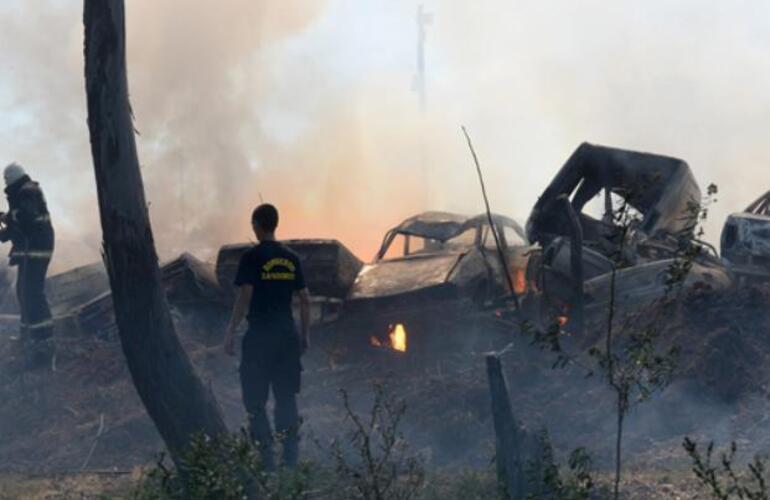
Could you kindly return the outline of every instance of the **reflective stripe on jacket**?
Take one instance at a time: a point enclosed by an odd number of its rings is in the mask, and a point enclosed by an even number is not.
[[[5,190],[8,201],[9,209],[6,219],[6,228],[0,231],[0,241],[12,240],[13,246],[10,255],[10,265],[17,265],[21,259],[27,258],[34,259],[51,259],[54,248],[54,233],[44,195],[38,183],[31,180],[28,176],[25,176],[9,186]]]

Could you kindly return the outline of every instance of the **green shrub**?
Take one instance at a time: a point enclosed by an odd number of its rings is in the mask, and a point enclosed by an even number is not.
[[[587,500],[599,494],[594,489],[595,484],[592,474],[593,463],[588,453],[584,448],[577,448],[571,452],[566,467],[560,467],[556,460],[548,431],[544,429],[537,435],[534,457],[529,461],[527,469],[529,481],[533,489],[526,497],[527,500]]]
[[[240,434],[217,437],[195,436],[188,450],[182,457],[182,468],[175,468],[169,463],[165,455],[161,455],[155,466],[144,477],[134,495],[135,500],[238,500],[253,497],[269,500],[292,500],[305,498],[310,474],[308,465],[304,465],[294,470],[283,470],[276,474],[267,473],[263,470],[258,450],[246,432],[242,430]]]
[[[746,471],[737,470],[735,464],[735,456],[737,452],[736,443],[732,443],[729,451],[721,453],[717,464],[713,463],[714,446],[713,442],[709,443],[706,449],[705,455],[699,450],[697,444],[689,438],[684,438],[683,446],[692,461],[692,471],[699,482],[712,498],[720,500],[740,499],[753,500],[770,500],[770,487],[768,483],[766,458],[756,456],[747,465]]]
[[[419,496],[420,500],[445,500],[449,499],[468,500],[490,500],[498,498],[498,485],[496,474],[492,469],[486,470],[463,470],[448,472],[428,476],[423,493]]]

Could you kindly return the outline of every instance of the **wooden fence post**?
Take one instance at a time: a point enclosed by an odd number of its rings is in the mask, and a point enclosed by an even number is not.
[[[499,484],[509,498],[517,500],[523,498],[525,489],[525,473],[522,461],[522,436],[517,423],[514,419],[506,381],[503,372],[500,358],[495,354],[487,354],[486,359],[486,365],[492,405],[492,413],[496,438],[495,442],[497,474]]]

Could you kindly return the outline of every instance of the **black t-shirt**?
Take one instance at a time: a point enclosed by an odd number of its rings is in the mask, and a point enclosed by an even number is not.
[[[300,260],[296,254],[280,243],[273,241],[265,241],[246,252],[240,261],[235,281],[235,286],[252,285],[254,289],[248,315],[250,327],[273,329],[293,328],[292,303],[293,293],[306,287]]]

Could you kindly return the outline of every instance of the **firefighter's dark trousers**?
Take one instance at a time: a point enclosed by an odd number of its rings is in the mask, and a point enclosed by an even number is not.
[[[45,280],[50,260],[46,258],[22,258],[18,264],[18,271],[16,291],[21,313],[21,332],[23,340],[43,340],[49,338],[53,332],[53,322],[45,292]]]
[[[282,459],[283,465],[291,467],[297,464],[299,436],[299,419],[296,396],[300,389],[301,369],[299,340],[293,328],[279,332],[249,331],[244,339],[240,375],[244,405],[248,414],[251,438],[258,443],[264,466],[269,470],[274,468],[273,451],[273,435],[266,411],[266,406],[271,388],[275,399],[274,420],[276,435],[281,443],[283,452]]]

